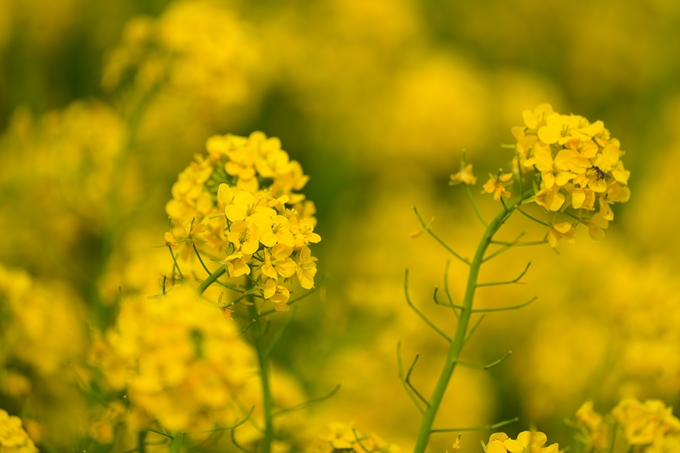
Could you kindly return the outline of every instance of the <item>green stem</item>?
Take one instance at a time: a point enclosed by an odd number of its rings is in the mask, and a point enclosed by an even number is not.
[[[213,283],[221,276],[226,272],[226,266],[222,266],[216,270],[198,286],[198,293],[201,294]]]
[[[175,433],[173,433],[173,437],[169,446],[169,453],[180,453],[181,446],[183,442],[184,434],[185,433],[179,432]]]
[[[262,387],[263,411],[265,424],[260,453],[270,453],[274,433],[273,424],[273,411],[274,407],[269,380],[269,366],[267,348],[264,341],[261,320],[263,319],[258,312],[257,307],[252,296],[248,296],[247,300],[252,304],[248,306],[248,314],[251,319],[255,321],[251,329],[253,339],[253,343],[257,351]]]
[[[473,197],[470,189],[468,184],[464,184],[469,199],[471,203],[478,218],[485,227],[489,227],[487,223],[484,219]]]
[[[145,430],[138,432],[138,449],[137,449],[139,453],[146,453],[145,445],[145,441],[148,433],[149,432]]]
[[[463,347],[465,343],[468,326],[472,312],[472,307],[480,268],[487,249],[493,237],[523,200],[530,197],[534,191],[527,191],[511,203],[489,223],[481,239],[474,257],[470,264],[470,270],[465,294],[455,335],[452,342],[442,371],[424,414],[413,453],[424,453],[429,441],[430,435],[434,432],[433,427],[434,421],[448,385],[458,362]]]

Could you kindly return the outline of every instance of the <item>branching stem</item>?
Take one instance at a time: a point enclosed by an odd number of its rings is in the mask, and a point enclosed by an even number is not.
[[[408,286],[408,282],[409,272],[407,268],[405,272],[404,283],[404,288],[405,296],[407,303],[425,323],[441,336],[448,342],[451,343],[451,338],[449,337],[431,321],[419,310],[415,306],[412,302],[410,298]]]
[[[473,197],[470,189],[468,185],[469,184],[464,184],[466,192],[478,218],[484,226],[488,228],[488,224],[484,219]]]
[[[525,268],[519,276],[514,279],[506,281],[496,282],[480,283],[476,285],[478,287],[495,286],[511,284],[518,283],[521,278],[526,274],[531,264],[531,262],[529,262]]]
[[[418,211],[414,205],[414,211],[420,223],[422,228],[439,243],[443,247],[458,259],[464,263],[470,266],[470,261],[462,256],[456,252],[449,246],[440,239],[427,225],[423,220]]]
[[[461,352],[467,338],[468,327],[472,313],[472,309],[480,268],[487,249],[496,233],[523,201],[531,196],[533,191],[527,191],[508,204],[504,206],[504,210],[497,215],[488,225],[480,241],[473,259],[470,263],[470,267],[465,295],[462,304],[458,323],[455,335],[449,349],[446,360],[428,405],[425,410],[413,453],[424,453],[429,442],[430,435],[434,432],[449,432],[447,431],[433,430],[433,424],[449,383],[460,357]]]

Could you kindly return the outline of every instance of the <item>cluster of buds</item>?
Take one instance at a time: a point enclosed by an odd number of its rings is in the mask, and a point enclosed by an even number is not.
[[[272,302],[277,311],[287,311],[291,291],[281,283],[297,280],[304,289],[313,288],[316,271],[316,259],[311,255],[310,244],[317,243],[322,239],[314,230],[316,224],[314,204],[295,191],[302,189],[308,180],[298,162],[290,159],[277,138],[267,138],[262,132],[255,132],[248,137],[229,135],[210,137],[207,142],[208,157],[197,156],[195,161],[180,174],[172,189],[173,198],[165,208],[171,220],[171,229],[165,236],[167,245],[179,251],[177,259],[180,265],[195,262],[196,257],[204,267],[203,255],[224,266],[228,277],[233,278],[249,275],[254,287],[250,291]]]

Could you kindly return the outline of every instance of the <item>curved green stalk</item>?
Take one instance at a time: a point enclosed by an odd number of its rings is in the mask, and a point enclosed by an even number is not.
[[[223,275],[226,271],[226,266],[222,266],[216,270],[200,284],[197,290],[199,294],[202,294],[212,283],[216,282],[219,277]]]
[[[253,339],[253,343],[257,352],[262,386],[263,412],[265,425],[261,447],[261,453],[270,453],[274,433],[273,424],[273,411],[274,407],[269,380],[269,366],[267,348],[264,341],[261,320],[263,319],[258,312],[257,307],[252,296],[248,296],[247,300],[252,304],[248,306],[248,315],[254,322],[251,328]]]
[[[529,198],[533,192],[528,191],[518,197],[511,203],[489,223],[480,241],[473,259],[470,263],[470,270],[465,294],[460,313],[457,329],[449,350],[444,366],[424,414],[413,453],[424,453],[429,441],[430,435],[434,432],[433,427],[434,421],[443,398],[456,366],[459,362],[460,355],[465,342],[470,318],[473,312],[472,307],[480,268],[487,249],[491,242],[493,237],[524,199]]]
[[[180,452],[184,437],[184,433],[182,432],[175,432],[177,433],[173,433],[173,436],[171,442],[169,446],[169,453],[180,453]]]

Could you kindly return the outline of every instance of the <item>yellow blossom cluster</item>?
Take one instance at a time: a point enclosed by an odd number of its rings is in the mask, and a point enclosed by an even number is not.
[[[11,416],[4,410],[0,408],[0,453],[37,453],[38,450],[24,429],[20,418],[15,416]]]
[[[625,154],[620,148],[620,141],[612,137],[601,121],[589,122],[586,118],[576,115],[564,115],[554,112],[550,104],[541,104],[536,109],[523,111],[524,125],[512,128],[512,133],[517,141],[516,148],[517,155],[514,163],[520,176],[528,170],[535,170],[536,184],[534,201],[549,212],[562,212],[569,208],[577,210],[578,223],[586,225],[592,238],[598,240],[602,238],[609,222],[615,218],[610,204],[618,202],[627,202],[631,193],[627,185],[630,173],[620,159]],[[552,244],[563,235],[570,239],[575,232],[570,222],[554,224]]]
[[[368,435],[363,434],[356,429],[352,424],[342,423],[331,423],[325,432],[320,435],[307,449],[308,453],[331,453],[341,451],[348,453],[372,453],[376,452],[387,453],[398,453],[400,450],[398,446],[386,442],[374,434]]]
[[[136,84],[148,89],[166,80],[174,93],[190,93],[194,100],[206,100],[220,108],[241,104],[252,98],[253,84],[260,62],[260,53],[255,40],[244,23],[228,8],[218,2],[209,0],[185,1],[174,2],[158,19],[142,16],[131,19],[126,25],[120,45],[109,54],[104,67],[102,84],[106,87],[115,88],[132,72]]]
[[[544,433],[536,431],[525,431],[518,434],[517,439],[512,439],[503,432],[495,433],[490,436],[489,441],[484,448],[486,453],[554,453],[559,453],[559,447],[557,443],[543,447],[547,441],[547,437]]]
[[[197,156],[195,161],[179,175],[178,181],[172,187],[173,198],[167,204],[166,211],[172,221],[172,230],[166,234],[166,243],[178,251],[180,265],[204,256],[212,258],[225,267],[228,277],[232,278],[249,275],[262,298],[272,302],[277,311],[287,311],[291,291],[281,283],[296,279],[304,289],[311,289],[314,285],[314,277],[316,273],[316,258],[311,255],[310,244],[319,242],[321,238],[314,230],[316,224],[314,204],[304,199],[304,195],[292,192],[302,189],[308,180],[298,162],[290,159],[277,138],[267,138],[262,132],[254,132],[248,138],[229,134],[209,138],[207,142],[208,157]]]
[[[621,401],[611,412],[611,418],[621,428],[625,442],[630,451],[650,453],[672,452],[680,451],[680,420],[672,414],[672,408],[668,407],[660,400],[648,400],[641,402],[633,398],[628,398]],[[607,418],[595,412],[591,401],[586,401],[576,413],[583,436],[583,440],[586,445],[597,450],[613,450],[611,434],[612,426],[607,422]]]
[[[166,429],[196,431],[233,424],[245,416],[233,400],[234,394],[244,387],[254,372],[254,353],[240,338],[235,324],[219,322],[211,305],[200,298],[195,289],[185,285],[177,285],[161,298],[135,298],[123,301],[116,325],[104,333],[104,337],[94,342],[91,352],[91,363],[102,370],[110,387],[117,391],[125,390],[129,401],[129,426],[138,431],[147,427],[149,423],[158,420]],[[98,437],[104,439],[108,437],[110,427],[105,425],[105,420],[98,420],[99,427],[95,426],[90,430],[99,430]],[[121,411],[112,406],[110,412],[114,420],[120,416]]]

